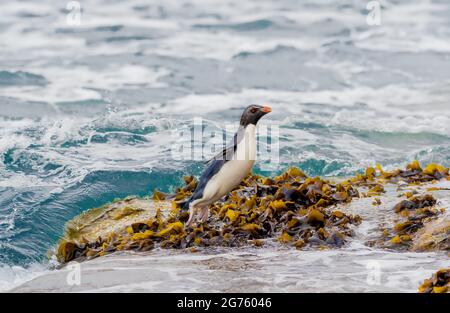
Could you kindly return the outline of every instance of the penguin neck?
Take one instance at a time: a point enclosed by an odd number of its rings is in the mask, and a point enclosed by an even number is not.
[[[256,159],[256,152],[257,148],[256,139],[256,125],[252,124],[249,124],[245,126],[241,125],[238,131],[238,140],[235,155],[235,159],[237,160],[250,161],[254,162]]]

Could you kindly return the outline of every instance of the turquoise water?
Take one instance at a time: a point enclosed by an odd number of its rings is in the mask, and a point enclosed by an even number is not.
[[[253,103],[269,103],[274,111],[263,120],[263,125],[279,126],[280,162],[268,172],[261,161],[255,168],[256,172],[273,175],[295,164],[311,175],[334,176],[351,175],[369,165],[380,163],[387,167],[402,166],[413,159],[450,165],[450,4],[446,1],[383,1],[381,26],[366,25],[366,1],[278,1],[150,1],[80,1],[83,9],[80,26],[67,25],[65,2],[47,0],[42,1],[1,1],[0,33],[0,271],[15,266],[28,267],[35,264],[45,264],[47,251],[62,233],[65,222],[85,210],[128,195],[149,195],[154,187],[167,192],[180,185],[183,174],[199,175],[204,165],[201,161],[174,160],[170,148],[179,141],[175,134],[192,126],[194,116],[203,118],[205,126],[218,130],[237,121],[244,106]]]

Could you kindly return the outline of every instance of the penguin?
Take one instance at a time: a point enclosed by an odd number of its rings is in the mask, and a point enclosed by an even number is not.
[[[194,221],[198,219],[202,223],[206,222],[209,215],[209,206],[220,199],[242,183],[242,181],[250,172],[256,159],[257,152],[256,131],[256,124],[262,117],[272,111],[271,107],[256,105],[253,104],[247,107],[242,114],[239,127],[230,144],[208,161],[208,165],[201,176],[197,186],[190,198],[184,203],[183,208],[189,210],[189,218],[185,226],[191,226]]]

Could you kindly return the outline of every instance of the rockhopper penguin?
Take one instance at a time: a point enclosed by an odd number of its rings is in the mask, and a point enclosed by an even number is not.
[[[257,152],[256,135],[256,125],[260,118],[271,111],[270,106],[250,105],[244,111],[240,120],[240,125],[238,130],[230,144],[216,155],[208,162],[208,166],[201,176],[197,186],[192,195],[184,204],[183,208],[189,208],[189,219],[186,225],[189,226],[198,218],[203,224],[207,219],[209,215],[209,206],[220,199],[231,191],[240,184],[243,179],[249,174],[255,161]]]

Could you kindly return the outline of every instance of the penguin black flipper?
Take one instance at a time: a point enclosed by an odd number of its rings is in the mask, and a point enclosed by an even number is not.
[[[189,204],[193,201],[197,199],[199,199],[203,197],[203,192],[209,180],[215,175],[219,172],[222,167],[227,161],[224,157],[222,160],[213,158],[212,160],[211,158],[209,165],[200,178],[197,186],[190,198],[183,204],[183,209],[189,209]]]
[[[212,177],[217,174],[224,164],[230,160],[231,160],[237,148],[237,146],[243,137],[244,129],[240,127],[233,137],[230,143],[212,158],[206,162],[208,166],[206,170],[204,171],[194,192],[186,201],[181,203],[183,208],[184,209],[188,209],[191,202],[195,200],[203,197],[203,192],[207,184]]]

